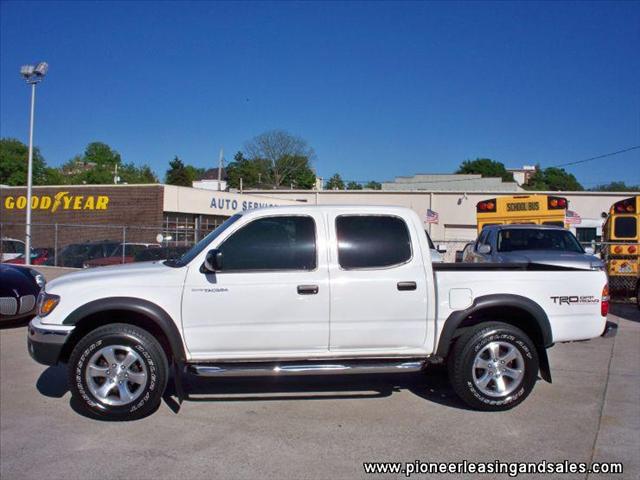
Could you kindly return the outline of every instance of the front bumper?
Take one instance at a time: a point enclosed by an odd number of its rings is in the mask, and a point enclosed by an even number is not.
[[[48,325],[42,324],[39,317],[35,317],[30,323],[28,327],[28,336],[27,340],[28,346],[28,350],[32,358],[39,363],[46,365],[57,365],[63,346],[75,327],[71,326],[55,325]]]

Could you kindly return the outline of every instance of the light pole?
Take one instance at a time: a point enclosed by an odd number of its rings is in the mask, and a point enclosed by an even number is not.
[[[30,65],[25,65],[21,67],[20,73],[27,83],[31,85],[31,97],[30,118],[29,139],[28,162],[27,187],[26,223],[25,238],[25,265],[31,265],[31,219],[32,179],[33,149],[33,136],[34,124],[35,102],[35,88],[38,82],[42,81],[48,70],[48,64],[45,62],[39,62],[36,66]]]

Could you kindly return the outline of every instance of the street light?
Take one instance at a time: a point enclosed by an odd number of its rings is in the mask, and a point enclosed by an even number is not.
[[[29,139],[28,162],[27,189],[26,223],[25,240],[25,265],[30,265],[31,261],[31,210],[32,188],[32,174],[33,152],[33,139],[35,104],[35,88],[38,83],[42,81],[48,70],[48,64],[45,62],[41,62],[36,65],[23,65],[20,70],[20,73],[27,83],[31,85],[31,99],[30,120]]]

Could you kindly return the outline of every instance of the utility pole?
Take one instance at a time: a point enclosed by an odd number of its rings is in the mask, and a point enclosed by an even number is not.
[[[219,158],[218,171],[218,188],[219,192],[221,190],[222,170],[224,162],[224,151],[222,147],[220,150]]]

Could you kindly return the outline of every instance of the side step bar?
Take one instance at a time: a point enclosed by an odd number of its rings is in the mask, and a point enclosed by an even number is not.
[[[207,377],[236,377],[269,376],[308,375],[355,374],[369,374],[414,372],[422,370],[426,363],[424,359],[416,360],[409,360],[405,359],[401,361],[395,360],[333,361],[329,363],[315,362],[268,362],[197,364],[193,364],[188,367],[190,372],[198,376]]]

